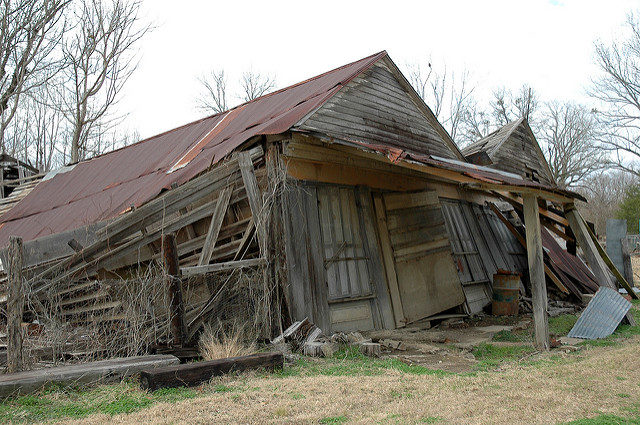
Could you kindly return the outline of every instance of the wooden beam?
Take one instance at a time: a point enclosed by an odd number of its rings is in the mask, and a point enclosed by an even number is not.
[[[219,196],[213,213],[208,231],[201,253],[198,263],[200,267],[209,263],[218,238],[219,233],[226,213],[228,208],[231,195],[233,191],[233,187],[231,186],[224,189]]]
[[[184,344],[184,338],[186,334],[186,328],[184,318],[184,308],[181,284],[177,246],[175,234],[171,233],[163,235],[162,242],[163,263],[168,290],[169,298],[170,328],[173,345],[180,346]]]
[[[540,215],[560,225],[565,226],[570,225],[566,218],[552,212],[542,207],[538,206],[538,210]],[[494,193],[505,200],[510,203],[515,207],[518,207],[521,211],[523,207],[523,199],[518,196],[514,196],[508,192],[500,191],[494,191]]]
[[[255,223],[252,216],[245,230],[241,239],[241,242],[234,256],[233,261],[238,260],[243,258],[249,246],[251,239],[255,233]]]
[[[200,385],[208,381],[213,377],[232,372],[238,372],[253,369],[273,370],[282,368],[284,363],[283,353],[261,353],[247,356],[235,357],[170,366],[140,372],[140,381],[142,389],[153,391],[162,388]]]
[[[266,256],[266,240],[265,215],[263,211],[263,202],[261,192],[255,174],[253,165],[248,152],[238,152],[238,162],[247,194],[250,207],[256,228],[261,256]]]
[[[606,286],[617,291],[618,289],[615,283],[615,278],[609,274],[609,270],[603,258],[606,254],[595,237],[592,238],[590,230],[587,225],[573,205],[573,207],[565,208],[565,214],[570,223],[571,228],[589,264],[590,268],[594,274],[597,283],[601,286]],[[635,320],[629,311],[625,317],[630,324],[635,325]],[[630,296],[638,298],[636,293],[632,290],[628,290]],[[600,253],[604,251],[604,256]]]
[[[487,203],[492,210],[525,249],[528,247],[525,240],[515,227],[500,211],[493,203]],[[545,273],[563,293],[569,294],[569,291],[566,287],[554,272],[549,268],[547,264],[544,264],[544,269]]]
[[[387,226],[387,220],[385,208],[383,201],[380,195],[374,195],[374,206],[380,238],[383,260],[394,316],[396,327],[401,327],[406,325],[406,320],[403,309],[402,301],[400,295],[398,282],[396,273],[394,257]]]
[[[266,260],[263,258],[251,259],[225,262],[191,267],[184,267],[182,270],[182,275],[186,277],[221,271],[232,270],[242,268],[247,268],[260,266],[266,264]]]
[[[532,294],[532,298],[534,322],[534,336],[535,344],[538,349],[546,351],[550,349],[547,306],[547,292],[544,268],[544,261],[540,222],[537,199],[536,195],[525,194],[523,200],[526,235],[526,240],[529,272]]]
[[[7,305],[7,373],[13,373],[22,370],[23,366],[23,339],[22,322],[24,310],[24,302],[23,279],[22,271],[23,265],[23,249],[22,238],[15,236],[10,236],[8,253],[9,257],[8,279],[9,287],[9,295]]]
[[[57,384],[63,386],[83,384],[92,384],[117,381],[121,381],[124,377],[134,375],[142,370],[149,370],[156,367],[166,366],[179,363],[179,359],[171,355],[149,355],[143,356],[112,359],[58,367],[40,369],[10,374],[0,374],[0,398],[21,394],[25,394],[41,390],[45,387]]]

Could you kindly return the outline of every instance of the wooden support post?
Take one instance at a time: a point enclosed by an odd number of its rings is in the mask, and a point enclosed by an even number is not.
[[[621,239],[621,244],[623,264],[623,271],[625,279],[632,288],[634,287],[634,278],[629,247],[627,238],[626,236]]]
[[[523,198],[524,200],[523,206],[526,232],[526,240],[530,280],[531,284],[535,333],[534,340],[536,347],[541,350],[550,350],[547,307],[547,291],[545,277],[541,231],[537,199],[536,195],[524,194]]]
[[[9,242],[9,252],[8,250],[9,264],[8,269],[9,295],[7,305],[7,370],[10,374],[21,370],[23,365],[23,343],[22,322],[24,310],[24,303],[23,280],[22,270],[23,266],[23,243],[21,238],[15,236],[11,236]]]
[[[170,328],[173,345],[183,345],[186,332],[184,317],[184,309],[181,285],[177,245],[176,243],[175,234],[164,234],[162,240],[163,261],[166,277],[166,281],[168,288],[170,312]]]

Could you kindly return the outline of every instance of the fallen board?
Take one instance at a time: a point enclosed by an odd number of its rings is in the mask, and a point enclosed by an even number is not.
[[[230,372],[243,371],[253,369],[275,370],[283,367],[284,359],[282,353],[263,353],[246,356],[235,357],[199,362],[171,366],[142,371],[140,374],[140,382],[142,389],[154,391],[161,388],[188,386],[195,386],[209,381],[212,377],[222,375]]]
[[[591,300],[567,336],[571,338],[594,339],[603,338],[612,334],[630,309],[632,304],[616,291],[607,287],[601,287]]]
[[[0,375],[0,397],[6,397],[14,395],[32,393],[52,384],[65,385],[100,383],[118,380],[137,373],[143,370],[148,370],[158,367],[164,367],[180,363],[179,359],[171,355],[149,355],[133,357],[112,359],[81,364],[43,369]]]

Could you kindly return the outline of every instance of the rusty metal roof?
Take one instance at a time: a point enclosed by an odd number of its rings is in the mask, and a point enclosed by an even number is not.
[[[27,240],[65,231],[114,217],[134,207],[138,207],[157,196],[164,189],[169,189],[173,183],[183,184],[227,156],[244,142],[256,135],[277,134],[286,131],[303,117],[323,104],[353,78],[388,54],[383,51],[378,53],[241,105],[231,110],[202,119],[123,148],[79,163],[68,171],[56,174],[53,178],[43,181],[16,206],[0,218],[0,246],[5,245],[10,235],[18,235]]]

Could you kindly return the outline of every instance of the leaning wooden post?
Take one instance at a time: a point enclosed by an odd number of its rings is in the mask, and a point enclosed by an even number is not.
[[[22,270],[23,266],[23,242],[21,238],[12,235],[9,240],[8,257],[9,262],[8,267],[8,271],[9,295],[7,303],[7,371],[10,373],[21,371],[23,364],[23,344],[22,321],[24,310],[24,299]]]
[[[184,317],[184,310],[179,265],[177,244],[174,234],[164,234],[162,240],[162,247],[163,261],[169,297],[170,325],[171,336],[173,345],[183,345],[186,332]]]
[[[549,350],[550,347],[549,336],[547,306],[547,291],[545,277],[542,240],[540,222],[537,199],[536,195],[524,194],[523,198],[524,202],[523,208],[524,212],[529,273],[531,284],[535,333],[534,340],[536,347],[541,350]]]

